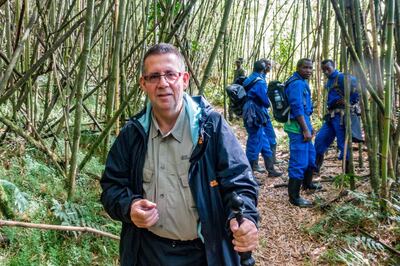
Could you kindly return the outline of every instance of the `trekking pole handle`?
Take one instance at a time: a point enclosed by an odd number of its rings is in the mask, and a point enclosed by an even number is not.
[[[239,226],[239,228],[243,221],[243,219],[244,201],[243,200],[239,195],[234,192],[232,193],[231,204],[231,208],[234,214]],[[246,252],[238,252],[238,253],[240,257],[240,262],[242,266],[251,266],[255,265],[255,261],[253,257],[252,258],[252,254],[251,250]]]

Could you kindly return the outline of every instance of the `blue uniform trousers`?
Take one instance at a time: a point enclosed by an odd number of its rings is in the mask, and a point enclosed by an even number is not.
[[[270,119],[269,119],[264,128],[264,131],[268,139],[270,146],[273,146],[277,144],[276,141],[276,137],[275,132]]]
[[[316,136],[315,143],[315,150],[318,155],[322,155],[325,153],[336,137],[337,141],[337,145],[340,151],[339,160],[343,159],[344,152],[345,136],[345,130],[344,121],[341,126],[341,117],[339,113],[336,113],[334,117],[330,119],[330,121],[324,123],[319,131]],[[346,158],[348,159],[349,153],[347,152]]]
[[[315,160],[316,154],[314,146],[311,141],[307,142],[303,142],[303,135],[295,133],[288,132],[290,153],[289,164],[288,170],[289,178],[298,179],[304,179],[304,174],[307,169],[315,169]]]
[[[245,127],[247,132],[248,136],[246,147],[246,155],[249,161],[250,162],[258,160],[259,155],[261,151],[261,153],[263,157],[272,157],[272,153],[268,139],[264,131],[264,127]]]

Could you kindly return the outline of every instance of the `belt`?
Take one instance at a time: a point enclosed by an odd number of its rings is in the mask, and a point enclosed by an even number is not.
[[[146,234],[153,239],[167,244],[171,246],[171,247],[182,246],[188,246],[199,245],[199,244],[203,245],[202,239],[198,238],[191,240],[178,240],[166,238],[159,236],[147,230],[146,229],[145,234]]]

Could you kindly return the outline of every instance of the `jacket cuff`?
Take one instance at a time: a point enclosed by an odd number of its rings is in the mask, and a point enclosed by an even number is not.
[[[142,197],[137,195],[126,199],[121,202],[122,214],[123,212],[122,222],[127,223],[133,223],[131,219],[130,213],[131,211],[131,206],[133,202],[142,198]]]
[[[300,109],[294,109],[290,110],[290,111],[293,116],[293,117],[304,116],[305,116],[304,110]]]

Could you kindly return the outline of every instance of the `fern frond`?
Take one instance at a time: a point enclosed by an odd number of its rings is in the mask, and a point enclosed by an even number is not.
[[[348,248],[344,248],[344,249],[338,252],[338,256],[346,265],[351,266],[368,266],[370,265],[369,261],[365,258],[364,254],[353,247],[349,246]]]
[[[368,237],[362,236],[357,236],[355,239],[357,245],[361,245],[360,244],[367,250],[380,251],[384,251],[384,246],[375,240]]]
[[[25,193],[20,191],[20,190],[16,185],[9,181],[2,179],[0,179],[0,185],[4,187],[8,191],[12,192],[11,196],[13,201],[14,209],[21,213],[27,210],[29,203],[28,199],[28,195]]]

